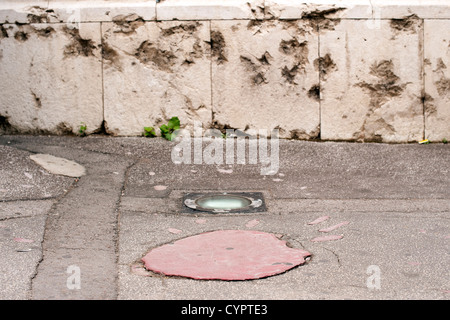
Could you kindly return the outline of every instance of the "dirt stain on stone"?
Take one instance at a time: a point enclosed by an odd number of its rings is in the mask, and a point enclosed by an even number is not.
[[[257,59],[261,64],[262,65],[269,65],[272,63],[270,62],[273,58],[267,50],[260,58],[257,58]]]
[[[324,57],[320,57],[316,59],[315,58],[314,64],[315,70],[319,72],[320,79],[322,80],[326,80],[328,74],[329,75],[333,70],[334,72],[337,68],[336,64],[335,64],[330,55],[330,54],[327,53]]]
[[[136,14],[130,14],[126,15],[119,15],[112,18],[113,23],[119,28],[113,32],[118,33],[131,34],[133,33],[137,31],[135,30],[144,25],[144,23],[145,23],[143,18]]]
[[[272,57],[269,52],[266,51],[260,58],[256,58],[257,63],[253,61],[252,58],[245,56],[240,55],[240,61],[251,74],[251,84],[258,85],[262,84],[267,83],[267,78],[266,80],[265,74],[268,70],[271,63]]]
[[[162,29],[161,30],[161,35],[165,37],[173,35],[179,33],[186,33],[192,35],[195,33],[202,24],[198,22],[194,22],[196,23],[191,23],[187,24],[185,23],[168,28]]]
[[[307,41],[299,42],[297,38],[293,38],[289,40],[281,40],[279,47],[279,51],[288,56],[293,56],[294,60],[294,63],[292,67],[284,66],[281,70],[281,75],[287,82],[291,84],[295,84],[295,78],[298,73],[305,71],[305,66],[309,63],[308,56],[309,50],[307,45]]]
[[[16,33],[15,31],[14,37],[17,41],[22,42],[24,42],[28,40],[28,34],[26,32],[22,31],[17,31]]]
[[[336,25],[340,24],[341,18],[333,18],[333,15],[341,11],[347,10],[345,9],[347,8],[335,7],[327,9],[314,8],[313,9],[302,14],[301,19],[307,19],[314,31],[318,32],[321,29],[330,30],[334,30]]]
[[[393,72],[394,66],[391,60],[381,60],[383,61],[373,63],[370,69],[370,74],[376,77],[378,80],[374,83],[361,82],[355,85],[362,88],[370,97],[369,109],[360,130],[353,135],[354,139],[358,141],[379,142],[383,140],[380,132],[391,134],[395,133],[394,127],[381,118],[373,116],[375,111],[393,98],[401,95],[407,84],[403,84],[399,83],[400,78]]]
[[[301,42],[298,41],[297,38],[293,38],[289,40],[282,40],[279,45],[279,51],[286,55],[293,56],[295,60],[296,64],[297,64],[301,67],[303,67],[309,62],[308,57],[309,50],[308,47],[308,43],[306,40]]]
[[[356,85],[362,88],[369,94],[371,98],[370,103],[370,108],[374,109],[378,108],[392,98],[400,96],[407,84],[400,84],[399,81],[400,80],[398,76],[394,74],[393,70],[394,66],[391,60],[384,60],[380,62],[375,62],[370,68],[370,74],[376,77],[378,81],[374,83],[361,82]]]
[[[432,71],[440,75],[440,79],[434,82],[437,91],[440,96],[445,96],[450,94],[450,78],[446,78],[444,71],[447,67],[442,58],[438,58],[436,64],[436,69]]]
[[[289,40],[282,40],[279,45],[279,51],[287,55],[297,55],[302,53],[305,49],[307,54],[307,41],[300,42],[296,39],[298,38],[293,38]]]
[[[370,118],[365,119],[364,123],[359,132],[357,132],[352,136],[356,141],[373,142],[379,143],[383,141],[383,134],[393,134],[396,132],[393,126],[385,121],[386,120],[380,117],[374,120]]]
[[[302,23],[302,20],[293,19],[290,19],[286,20],[278,20],[278,24],[282,26],[283,30],[288,30],[294,32],[291,34],[295,34],[301,36],[305,36],[312,33],[315,29],[311,27],[310,20],[305,20],[309,23]]]
[[[29,8],[30,13],[27,16],[28,22],[31,23],[47,23],[51,22],[52,18],[58,21],[59,20],[58,18],[52,9],[47,9],[37,6],[33,6]]]
[[[317,85],[313,85],[308,91],[308,97],[314,100],[319,101],[320,101],[320,85],[316,84]]]
[[[422,22],[422,20],[416,15],[415,14],[399,19],[392,19],[390,22],[390,26],[394,31],[399,32],[417,33],[417,29],[421,26]]]
[[[75,28],[70,28],[64,25],[63,31],[71,37],[71,43],[65,46],[64,51],[64,56],[66,57],[86,56],[84,57],[94,56],[94,51],[96,47],[94,43],[91,39],[84,39],[80,36],[79,29]]]
[[[9,38],[9,36],[6,28],[4,28],[3,24],[0,24],[0,39]]]
[[[253,32],[253,34],[255,34],[261,32],[261,30],[263,22],[262,20],[250,20],[247,24],[247,30],[249,30]]]
[[[320,139],[320,126],[317,126],[315,129],[308,133],[306,130],[302,129],[298,129],[290,130],[289,132],[290,136],[289,139],[298,140],[313,140]]]
[[[223,64],[223,63],[228,61],[225,52],[226,43],[223,35],[220,31],[216,31],[215,30],[211,31],[211,38],[210,42],[211,48],[211,56],[216,59],[217,64]]]
[[[24,26],[19,26],[19,30],[15,32],[14,37],[17,41],[22,42],[29,40],[30,36],[34,34],[35,34],[39,37],[47,38],[51,36],[55,31],[52,27],[49,26],[44,28],[40,28],[36,26],[26,25],[22,25]]]
[[[191,51],[186,55],[182,65],[189,66],[195,63],[195,59],[199,59],[199,58],[203,57],[204,51],[199,39],[197,39],[193,45],[192,47],[192,51]]]
[[[42,105],[41,98],[37,96],[34,92],[31,92],[32,95],[35,103],[35,107],[38,109],[41,109],[42,107]]]
[[[101,51],[103,60],[108,62],[115,66],[119,69],[121,69],[121,67],[119,61],[119,55],[116,50],[115,50],[107,43],[105,39],[102,39],[102,49]]]
[[[51,27],[49,26],[45,28],[40,28],[32,27],[34,31],[34,33],[38,35],[39,37],[43,37],[47,38],[51,36],[56,31]]]
[[[60,122],[56,127],[55,133],[58,135],[73,135],[73,128],[68,124],[64,122]]]
[[[424,92],[421,98],[424,108],[425,115],[428,116],[433,115],[436,113],[437,109],[434,103],[434,98],[430,95]]]
[[[281,74],[284,79],[289,83],[292,84],[296,84],[295,82],[295,78],[299,71],[299,66],[297,65],[295,65],[291,68],[286,67],[288,66],[284,66],[281,71]]]
[[[344,10],[346,10],[346,8],[340,7],[335,7],[331,8],[325,9],[322,10],[318,8],[314,8],[311,10],[303,13],[301,18],[304,19],[323,19],[330,18],[329,16]]]
[[[171,68],[176,62],[177,58],[175,54],[171,51],[167,50],[163,50],[154,46],[152,43],[147,40],[142,42],[138,49],[136,50],[135,55],[140,62],[144,64],[153,64],[157,66],[160,70],[168,72],[172,72]]]
[[[435,82],[436,88],[440,96],[448,95],[450,92],[450,78],[448,78],[442,77],[441,79]]]
[[[213,120],[210,127],[213,129],[216,129],[220,131],[224,134],[226,133],[226,129],[235,129],[228,124],[224,124],[220,122],[217,120]],[[213,117],[215,113],[213,110]]]

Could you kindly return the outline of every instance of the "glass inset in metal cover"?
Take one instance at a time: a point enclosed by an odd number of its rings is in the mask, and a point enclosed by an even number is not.
[[[210,195],[206,196],[196,199],[195,203],[202,208],[210,209],[214,209],[229,210],[238,209],[246,207],[252,204],[252,201],[247,198],[238,196],[230,195]]]
[[[185,206],[196,211],[201,211],[213,213],[243,212],[252,212],[265,211],[265,208],[262,193],[228,193],[225,192],[221,193],[189,193],[185,195],[184,202]]]

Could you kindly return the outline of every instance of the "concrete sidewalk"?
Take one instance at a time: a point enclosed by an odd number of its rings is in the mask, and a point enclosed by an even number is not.
[[[449,262],[450,236],[450,170],[448,165],[450,146],[442,144],[369,144],[280,140],[279,172],[272,176],[261,176],[259,164],[234,165],[174,164],[171,160],[171,153],[176,143],[157,138],[118,138],[99,136],[80,137],[0,136],[0,299],[254,299],[422,299],[445,300],[450,299]],[[144,269],[140,259],[152,248],[202,232],[223,229],[259,230],[279,235],[293,247],[309,251],[313,255],[307,263],[281,274],[257,280],[239,281],[197,280],[151,274]],[[183,194],[195,191],[250,191],[264,193],[267,211],[257,213],[221,214],[187,213],[182,202]],[[36,153],[48,154],[77,162],[86,168],[87,174],[79,179],[50,173],[29,158]],[[330,234],[344,236],[336,241],[312,242],[313,238]],[[342,222],[349,223],[327,233],[317,231]],[[329,216],[328,220],[315,225],[307,224],[322,216]]]

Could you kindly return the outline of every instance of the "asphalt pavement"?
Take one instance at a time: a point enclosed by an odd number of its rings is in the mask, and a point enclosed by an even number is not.
[[[411,300],[448,300],[450,296],[449,266],[450,232],[450,144],[399,144],[324,142],[280,140],[278,158],[271,158],[272,175],[260,174],[267,163],[240,163],[237,159],[218,164],[195,160],[193,151],[190,163],[180,163],[173,158],[179,143],[158,138],[100,136],[77,137],[0,135],[0,287],[0,299],[5,300],[258,300]],[[141,258],[153,248],[191,236],[214,230],[256,230],[274,234],[289,246],[311,252],[311,258],[303,264],[278,275],[243,281],[199,280],[153,273],[145,268]],[[187,210],[182,197],[191,192],[261,192],[264,196],[265,210],[256,212],[216,213]],[[33,160],[32,156],[42,154],[72,161],[84,167],[86,173],[78,177],[55,172]],[[212,144],[203,141],[202,153]]]

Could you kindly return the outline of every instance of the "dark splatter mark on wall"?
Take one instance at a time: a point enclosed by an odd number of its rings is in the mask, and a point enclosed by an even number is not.
[[[120,15],[113,17],[112,21],[118,26],[118,30],[113,31],[119,33],[130,34],[135,32],[139,27],[143,26],[145,22],[144,22],[143,18],[136,14],[130,14],[126,15]]]
[[[422,102],[424,107],[425,115],[428,116],[432,115],[436,113],[437,109],[434,103],[434,98],[428,94],[426,93],[424,93],[421,98]]]
[[[394,134],[396,129],[384,119],[374,115],[375,110],[376,110],[393,98],[401,95],[407,84],[400,84],[399,82],[400,78],[393,72],[394,66],[391,60],[383,60],[383,61],[373,63],[370,69],[370,74],[376,77],[377,81],[374,83],[361,82],[355,85],[360,87],[369,94],[370,98],[369,110],[368,111],[365,119],[359,131],[354,133],[353,138],[358,141],[362,141],[383,142],[382,133],[387,134]]]
[[[450,94],[450,78],[448,78],[442,77],[441,79],[435,82],[436,88],[440,96],[442,96]]]
[[[0,39],[7,38],[9,37],[8,33],[6,29],[1,23],[0,26]]]
[[[293,56],[295,60],[295,64],[302,69],[303,69],[309,61],[308,58],[309,49],[308,48],[308,43],[306,40],[301,42],[298,41],[297,38],[293,38],[289,40],[282,40],[279,45],[279,51],[287,55]]]
[[[269,52],[266,51],[260,58],[256,58],[257,62],[252,61],[252,59],[246,56],[240,56],[240,60],[244,65],[247,71],[251,73],[252,84],[258,85],[263,84],[267,82],[265,75],[270,65],[270,60],[272,60],[272,57]]]
[[[279,49],[281,52],[287,55],[292,55],[297,54],[303,50],[306,46],[307,42],[305,41],[300,43],[297,39],[298,38],[293,38],[289,40],[283,40],[280,42]]]
[[[146,64],[152,63],[155,65],[161,70],[168,72],[172,72],[171,68],[176,62],[177,58],[173,52],[166,50],[162,50],[156,47],[150,42],[146,40],[146,41],[142,42],[138,49],[136,51],[135,55],[140,62]]]
[[[399,84],[398,81],[400,80],[398,76],[394,74],[393,70],[394,66],[391,60],[385,60],[373,64],[370,69],[370,74],[376,77],[378,81],[374,83],[361,82],[356,85],[362,88],[369,94],[371,98],[370,103],[370,108],[377,108],[379,107],[394,97],[400,96],[407,84]]]
[[[35,107],[38,109],[41,109],[42,107],[42,105],[41,98],[37,96],[34,92],[31,92],[32,95],[35,103]]]
[[[320,57],[316,59],[315,59],[314,63],[315,71],[319,71],[319,75],[321,80],[326,80],[327,75],[328,75],[333,71],[337,69],[336,65],[332,59],[331,58],[330,54],[326,54],[324,57]]]
[[[263,23],[263,21],[261,20],[250,20],[247,25],[247,29],[251,30],[257,28],[255,29],[259,29]]]
[[[346,8],[338,7],[332,7],[334,8],[323,9],[323,10],[316,8],[312,9],[314,10],[307,11],[303,13],[301,18],[304,19],[323,19],[330,18],[330,15],[332,15],[341,11],[346,10]]]
[[[187,33],[191,35],[198,30],[198,29],[202,24],[198,22],[194,22],[196,23],[191,23],[187,24],[185,23],[168,28],[164,29],[161,29],[161,35],[165,37],[173,35],[181,32],[182,33]]]
[[[74,134],[73,129],[70,125],[64,122],[60,122],[56,127],[56,131],[55,129],[57,135],[72,135]]]
[[[295,82],[295,78],[299,71],[299,69],[298,65],[294,65],[291,69],[286,66],[281,70],[281,74],[284,79],[289,83],[292,84],[296,84]]]
[[[213,31],[215,30],[211,31],[211,38],[210,42],[211,48],[211,54],[214,59],[215,57],[217,64],[221,64],[228,61],[226,56],[225,53],[225,47],[226,45],[225,40],[223,34],[219,31]]]
[[[102,56],[104,60],[109,62],[113,65],[114,65],[120,69],[119,60],[119,54],[104,40],[106,39],[102,39]]]
[[[38,6],[33,6],[29,8],[30,13],[27,16],[28,22],[31,23],[50,23],[52,19],[56,21],[60,21],[59,20],[53,9],[48,9],[42,8]]]
[[[299,42],[296,37],[289,40],[282,40],[279,45],[279,51],[286,55],[293,56],[294,58],[294,63],[292,67],[285,66],[282,68],[281,73],[282,77],[290,84],[295,84],[295,78],[298,73],[306,71],[304,70],[309,61],[308,56],[309,49],[308,51],[307,41]]]
[[[263,65],[268,65],[272,64],[270,62],[273,58],[267,50],[260,58],[257,58],[258,61]]]
[[[203,49],[202,47],[199,39],[197,39],[193,45],[192,47],[192,51],[188,53],[188,54],[182,64],[184,65],[188,65],[188,66],[195,63],[195,59],[197,59],[203,57]]]
[[[290,130],[289,132],[290,136],[289,139],[298,140],[313,140],[320,139],[320,126],[317,126],[313,131],[307,132],[303,129],[298,129]]]
[[[71,43],[65,46],[64,53],[64,57],[83,56],[87,57],[90,56],[94,56],[94,51],[96,47],[93,41],[89,39],[84,39],[80,36],[79,29],[75,28],[71,28],[64,26],[62,30],[72,38]]]
[[[17,41],[24,42],[30,39],[31,35],[35,34],[39,37],[47,38],[51,36],[55,31],[52,27],[49,26],[44,28],[41,28],[35,25],[21,25],[20,27],[19,25],[19,30],[15,32],[14,37]]]
[[[33,27],[34,31],[39,37],[43,37],[47,38],[51,36],[56,31],[51,27],[49,26],[45,28],[41,28]]]
[[[401,19],[392,19],[390,22],[390,26],[394,31],[399,32],[417,33],[417,29],[421,26],[422,22],[422,21],[417,15],[413,14],[413,15],[408,16]]]
[[[334,7],[333,8],[325,9],[324,10],[317,8],[307,11],[303,13],[301,19],[305,19],[309,20],[310,24],[313,28],[313,30],[317,32],[321,29],[330,30],[334,30],[335,26],[340,23],[341,20],[338,18],[334,18],[333,15],[341,11],[346,10],[346,8]]]
[[[14,37],[17,41],[24,42],[28,40],[28,34],[26,32],[22,31],[17,31],[14,35]]]
[[[450,93],[450,78],[445,77],[444,69],[448,69],[445,63],[443,62],[442,58],[438,58],[440,59],[437,59],[437,68],[433,71],[436,73],[440,75],[440,79],[437,81],[435,81],[435,85],[439,95],[442,96],[449,95]]]
[[[313,85],[308,91],[308,97],[317,101],[320,101],[320,87],[317,83],[316,85]]]

